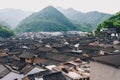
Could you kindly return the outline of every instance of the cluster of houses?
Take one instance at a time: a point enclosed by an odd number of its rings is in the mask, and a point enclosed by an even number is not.
[[[100,29],[100,32],[104,34],[104,35],[108,35],[114,38],[120,39],[120,28],[118,27],[119,28],[114,28],[110,27],[112,28],[104,28]]]
[[[99,64],[104,64],[104,63],[108,64],[112,64],[112,67],[116,66],[118,66],[114,68],[119,70],[117,71],[119,72],[113,74],[118,74],[115,76],[117,77],[115,80],[119,80],[120,78],[118,73],[120,73],[119,66],[120,65],[118,61],[119,61],[118,57],[120,52],[120,41],[112,38],[108,39],[104,38],[94,37],[82,36],[74,34],[67,34],[55,33],[53,36],[53,33],[43,33],[34,33],[34,34],[30,33],[25,33],[21,35],[23,36],[19,36],[6,39],[0,39],[0,80],[101,80],[100,76],[104,80],[113,80],[113,78],[109,79],[106,77],[105,79],[103,78],[103,74],[101,71],[102,65],[99,66]],[[98,74],[97,71],[98,67],[99,69],[100,67]],[[116,59],[114,62],[114,60],[112,61],[111,59]],[[34,35],[39,34],[39,38],[38,36]],[[110,59],[107,59],[108,57],[109,55]],[[112,71],[110,75],[113,75]],[[112,58],[110,57],[114,57],[115,58]],[[107,66],[106,69],[108,69]]]
[[[24,37],[27,39],[28,38],[35,38],[33,37],[40,38],[50,38],[56,36],[61,36],[61,37],[66,35],[67,36],[77,36],[75,35],[80,36],[86,36],[90,33],[87,32],[75,31],[69,31],[65,32],[31,32],[21,33],[16,36],[20,38],[21,36],[21,38]]]

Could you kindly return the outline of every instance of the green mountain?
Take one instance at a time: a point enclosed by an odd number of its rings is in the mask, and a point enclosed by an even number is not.
[[[0,25],[0,37],[7,38],[14,35],[14,32],[7,27],[5,26]]]
[[[112,16],[111,14],[103,13],[95,11],[85,13],[75,10],[71,8],[65,9],[58,7],[57,9],[61,12],[69,19],[75,24],[79,27],[77,28],[79,28],[84,31],[91,31],[95,29],[101,22],[107,19]]]
[[[12,9],[12,8],[0,9],[0,21],[4,21],[9,24],[10,26],[7,26],[11,28],[15,28],[23,19],[32,14],[31,12],[23,11],[23,10],[19,10],[19,9]],[[11,26],[11,27],[10,26]]]
[[[55,8],[51,6],[49,6],[40,11],[36,13],[34,13],[30,16],[25,19],[20,23],[16,29],[17,32],[35,32],[46,31],[50,32],[59,31],[64,31],[77,30],[76,26],[71,22],[60,12]]]
[[[120,30],[120,12],[116,13],[116,14],[112,16],[108,19],[103,22],[96,28],[95,32],[98,36],[100,33],[100,29],[103,28],[119,28]],[[119,32],[120,34],[120,31],[118,31]]]

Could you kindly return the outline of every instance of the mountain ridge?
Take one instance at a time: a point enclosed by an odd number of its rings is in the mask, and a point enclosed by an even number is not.
[[[77,27],[81,27],[82,26],[86,29],[84,30],[89,29],[91,29],[87,31],[93,31],[97,26],[98,25],[103,21],[107,19],[113,15],[111,14],[109,14],[96,11],[86,12],[85,13],[80,11],[78,11],[72,8],[65,9],[60,7],[56,8],[63,13],[67,18],[71,20],[74,24],[79,25],[81,25]],[[91,26],[88,26],[89,25]]]
[[[51,6],[49,6],[45,8],[38,12],[34,13],[22,21],[18,26],[16,30],[18,31],[18,32],[23,30],[23,32],[25,31],[29,32],[30,31],[36,32],[43,31],[51,31],[49,32],[54,31],[52,32],[57,31],[66,31],[73,30],[77,30],[77,27],[73,24],[60,12],[55,8]]]
[[[71,23],[75,26],[77,26],[78,30],[84,31],[88,31],[89,32],[94,30],[97,26],[98,25],[103,21],[111,16],[111,14],[106,15],[106,13],[104,13],[96,11],[88,12],[84,12],[78,11],[72,8],[68,8],[68,9],[61,8],[62,10],[61,12],[60,9],[57,8],[57,10],[58,10],[63,14],[64,11],[64,16],[68,18],[70,22],[73,22]],[[26,11],[25,11],[18,9],[14,9],[8,8],[6,9],[1,9],[0,11],[0,13],[3,12],[2,13],[0,16],[0,21],[4,21],[6,23],[10,25],[6,25],[10,28],[16,28],[16,27],[19,23],[25,19],[30,15],[33,13],[31,12],[26,13],[28,12]],[[37,13],[36,11],[35,13]],[[65,14],[66,12],[66,16]],[[1,11],[2,10],[4,11],[2,11]],[[70,16],[72,17],[69,17]]]

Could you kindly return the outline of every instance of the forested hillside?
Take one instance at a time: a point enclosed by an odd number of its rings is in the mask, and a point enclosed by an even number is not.
[[[0,25],[0,37],[7,38],[15,35],[13,31],[8,28],[8,27]]]
[[[50,32],[59,31],[65,31],[78,30],[76,26],[71,22],[60,12],[55,8],[51,6],[49,6],[40,11],[36,13],[34,13],[30,16],[25,19],[20,23],[16,29],[17,32],[35,32],[46,31]]]
[[[57,9],[60,11],[69,19],[81,30],[83,31],[87,31],[91,32],[92,31],[103,21],[107,19],[113,15],[105,13],[94,11],[93,11],[85,13],[78,11],[72,8],[65,9],[58,7]]]
[[[117,13],[108,19],[103,22],[96,28],[95,32],[96,34],[100,34],[100,29],[103,28],[120,28],[120,12],[117,12]],[[120,32],[120,31],[119,30],[119,32]]]

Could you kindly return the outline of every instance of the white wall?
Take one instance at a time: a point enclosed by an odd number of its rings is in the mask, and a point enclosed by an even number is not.
[[[37,73],[45,70],[41,68],[34,67],[31,71],[28,72],[25,76],[36,73]]]
[[[1,79],[0,80],[14,80],[15,79],[22,80],[22,78],[30,74],[32,74],[42,71],[44,71],[44,69],[35,67],[36,68],[34,68],[25,75],[21,74],[16,74],[18,73],[11,72]]]
[[[90,80],[120,80],[120,69],[107,65],[100,63],[92,61],[90,63]]]
[[[11,72],[10,73],[1,79],[0,80],[12,80],[16,79],[19,80],[23,80],[21,79],[25,76],[24,75]]]

